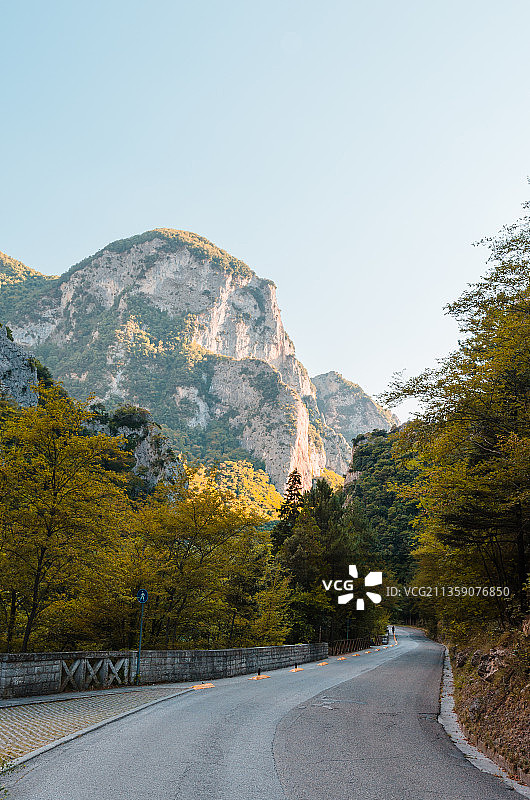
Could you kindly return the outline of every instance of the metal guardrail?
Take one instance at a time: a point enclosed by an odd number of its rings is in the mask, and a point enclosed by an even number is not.
[[[350,639],[336,640],[328,644],[328,652],[330,656],[335,656],[367,649],[371,646],[385,645],[389,643],[389,638],[388,634],[378,634]]]
[[[365,649],[370,646],[370,636],[348,639],[337,640],[328,644],[328,652],[330,656],[340,655]]]

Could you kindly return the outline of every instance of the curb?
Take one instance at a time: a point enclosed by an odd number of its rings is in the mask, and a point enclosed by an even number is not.
[[[502,769],[509,774],[516,774],[519,781],[526,786],[530,788],[530,774],[524,771],[509,761],[496,751],[489,748],[487,744],[482,741],[462,723],[459,724],[467,740],[486,756],[495,763]]]
[[[185,694],[191,693],[194,690],[190,688],[148,702],[142,705],[101,721],[93,725],[75,732],[52,742],[25,755],[7,762],[7,767],[15,767],[28,761],[39,755],[84,735],[135,713],[163,702]]]
[[[445,646],[440,696],[440,712],[437,720],[455,745],[465,756],[473,766],[482,771],[493,775],[499,778],[513,790],[530,799],[530,787],[514,780],[503,767],[513,768],[506,762],[502,765],[496,762],[496,754],[488,750],[488,756],[467,739],[471,739],[470,733],[460,724],[454,706],[453,691],[453,676],[448,649]]]

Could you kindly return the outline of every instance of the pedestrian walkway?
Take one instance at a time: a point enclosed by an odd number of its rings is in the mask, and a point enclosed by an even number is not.
[[[141,707],[156,700],[178,694],[187,687],[178,683],[169,685],[83,693],[77,693],[73,696],[62,695],[61,699],[41,698],[26,698],[9,701],[2,701],[0,708],[0,762],[22,757],[57,740],[114,717]]]

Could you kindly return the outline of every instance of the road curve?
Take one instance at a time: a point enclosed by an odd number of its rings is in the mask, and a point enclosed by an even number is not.
[[[144,710],[59,747],[21,766],[5,780],[9,800],[190,800],[313,800],[320,797],[332,800],[513,800],[514,793],[496,777],[477,771],[453,744],[436,721],[443,649],[417,632],[398,629],[398,646],[347,657],[343,662],[331,657],[326,665],[307,664],[302,671],[274,670],[268,679],[254,681],[245,676],[216,681],[214,688],[193,692]]]

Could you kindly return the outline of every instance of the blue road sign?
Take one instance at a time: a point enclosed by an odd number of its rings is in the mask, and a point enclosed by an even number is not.
[[[148,591],[142,589],[137,592],[137,599],[141,605],[140,626],[139,644],[138,649],[137,661],[136,674],[135,681],[137,685],[140,683],[140,661],[141,657],[142,637],[143,626],[144,610],[144,606],[148,599]]]

